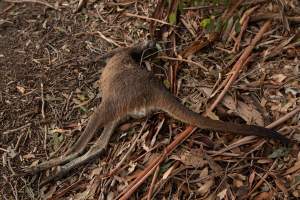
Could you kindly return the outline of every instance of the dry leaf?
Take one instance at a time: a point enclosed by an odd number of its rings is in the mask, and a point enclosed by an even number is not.
[[[234,179],[233,181],[233,185],[237,188],[239,188],[243,186],[244,185],[243,181],[238,179]]]
[[[218,196],[220,200],[224,199],[228,199],[226,198],[227,194],[227,188],[225,188],[225,189],[221,191],[221,192],[217,194],[217,198]]]
[[[31,153],[29,153],[27,154],[23,156],[22,156],[25,160],[29,160],[30,159],[35,158],[35,155]]]
[[[175,165],[172,166],[163,174],[162,179],[165,179],[163,180],[167,179],[175,167]]]
[[[254,198],[256,200],[271,200],[273,195],[272,192],[263,192],[261,193]]]
[[[284,174],[285,175],[291,174],[292,173],[300,169],[300,161],[297,161],[294,165],[294,166],[288,169]]]
[[[48,187],[49,186],[45,186],[40,189],[40,194],[42,199],[47,199],[51,198],[56,191],[57,186],[58,185],[54,184],[50,186],[50,190]]]
[[[34,160],[36,161],[33,161],[29,167],[34,167],[38,165],[39,160]]]
[[[231,96],[227,95],[223,98],[222,104],[228,108],[232,112],[239,116],[243,119],[249,124],[253,124],[254,121],[256,125],[264,126],[264,123],[263,118],[260,112],[259,112],[251,105],[246,104],[240,101],[238,101],[236,102]]]
[[[190,151],[184,151],[179,153],[179,155],[172,155],[171,158],[172,159],[180,161],[186,165],[196,167],[200,167],[200,168],[207,164],[207,161],[204,160],[203,157],[202,151],[192,150]]]
[[[96,176],[101,174],[102,168],[101,167],[97,167],[93,169],[89,176],[90,178],[91,179]]]
[[[283,74],[276,74],[272,76],[271,75],[271,79],[276,82],[279,83],[281,83],[288,77]]]
[[[129,164],[128,173],[126,174],[131,174],[135,169],[137,165],[137,164],[135,161],[133,164],[132,160]]]
[[[201,171],[199,177],[200,175],[200,179],[204,179],[204,178],[208,177],[208,167],[206,167]]]
[[[283,182],[279,179],[275,179],[275,183],[278,188],[286,195],[288,195],[288,191]]]
[[[22,96],[25,92],[25,88],[21,86],[16,86],[17,89],[20,94],[21,92]]]
[[[249,177],[249,188],[252,188],[253,183],[255,178],[256,172],[254,171],[253,170]]]
[[[225,96],[222,101],[222,105],[223,105],[226,107],[232,112],[239,116],[243,119],[249,124],[253,124],[253,122],[258,125],[263,126],[264,126],[264,123],[263,118],[260,112],[259,112],[251,105],[246,104],[241,101],[237,101],[237,102],[229,95],[225,95]],[[211,89],[206,87],[202,87],[201,90],[206,96],[210,96],[212,91]],[[214,119],[218,119],[218,118],[215,114],[211,113],[208,113],[210,118]]]
[[[209,180],[203,184],[202,185],[198,190],[198,191],[202,196],[206,194],[210,191],[210,189],[213,185],[214,184],[214,180],[212,179]]]
[[[115,196],[114,192],[109,192],[107,196],[106,200],[113,200]]]

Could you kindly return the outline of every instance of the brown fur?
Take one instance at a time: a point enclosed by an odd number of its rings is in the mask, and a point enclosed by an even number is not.
[[[145,115],[155,110],[162,110],[166,112],[171,116],[186,123],[194,125],[200,128],[212,130],[229,132],[244,135],[254,135],[267,138],[277,139],[284,143],[285,143],[289,140],[275,131],[261,127],[252,125],[243,125],[224,122],[209,119],[189,110],[185,107],[166,89],[162,83],[155,78],[152,74],[142,67],[130,56],[134,49],[128,48],[123,51],[116,54],[109,60],[100,78],[100,88],[102,91],[103,97],[101,105],[96,111],[83,134],[82,137],[90,139],[95,131],[100,127],[111,121],[117,121],[126,117],[127,116]],[[143,45],[140,51],[145,48]]]

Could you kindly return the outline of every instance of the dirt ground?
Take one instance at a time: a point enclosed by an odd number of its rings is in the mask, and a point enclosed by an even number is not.
[[[78,1],[47,1],[60,10],[53,9],[37,3],[18,3],[0,2],[0,185],[0,199],[114,199],[145,167],[152,160],[160,155],[177,134],[184,130],[185,125],[160,112],[141,120],[130,120],[119,127],[111,140],[108,148],[100,158],[73,171],[69,176],[40,188],[40,182],[54,170],[50,170],[35,175],[19,176],[23,168],[63,154],[78,137],[83,130],[92,111],[101,102],[101,94],[98,90],[97,80],[104,66],[104,62],[92,63],[95,57],[120,46],[128,46],[149,37],[149,21],[138,17],[125,16],[124,12],[151,17],[158,4],[156,1],[90,1],[85,9],[77,13],[73,13]],[[300,197],[300,160],[299,145],[296,143],[287,148],[274,141],[268,141],[261,145],[262,139],[256,139],[244,144],[241,141],[242,137],[226,133],[216,133],[198,129],[192,136],[175,150],[160,166],[157,180],[151,176],[137,190],[131,199],[146,199],[149,189],[153,188],[152,199],[236,199],[247,194],[249,199],[296,199]],[[223,100],[209,117],[228,121],[266,126],[300,107],[300,30],[299,21],[289,21],[288,25],[276,19],[272,24],[272,28],[255,48],[250,62],[243,70]],[[235,43],[231,39],[227,44],[223,37],[188,58],[195,62],[183,62],[176,75],[177,94],[184,104],[196,112],[204,112],[213,101],[211,95],[225,78],[238,58],[262,25],[261,20],[250,22],[242,38],[239,50],[230,52]],[[178,52],[188,47],[193,41],[206,36],[207,32],[198,29],[195,36],[181,21],[176,28],[176,33]],[[202,10],[183,10],[181,14],[186,21],[190,21],[193,26],[199,26],[202,19],[213,14],[219,16],[226,9],[225,5]],[[299,111],[282,123],[278,124],[275,128],[299,143],[300,137]],[[174,62],[163,58],[145,62],[168,87],[170,78],[169,69]],[[113,176],[106,176],[121,160],[139,134],[138,142],[119,170]],[[288,4],[287,14],[300,17],[299,7]],[[265,1],[259,9],[271,9],[277,6]],[[237,11],[237,16],[241,16],[249,4]],[[235,142],[239,144],[229,151],[225,148]],[[142,133],[139,133],[145,123]],[[156,181],[154,187],[151,181]]]

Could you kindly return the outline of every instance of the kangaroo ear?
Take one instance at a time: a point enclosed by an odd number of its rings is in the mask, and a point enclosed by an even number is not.
[[[156,51],[157,53],[156,42],[153,40],[149,41],[145,41],[138,44],[132,47],[131,52],[130,50],[130,55],[136,62],[140,62],[140,61],[142,58],[146,58],[151,56],[155,54]]]

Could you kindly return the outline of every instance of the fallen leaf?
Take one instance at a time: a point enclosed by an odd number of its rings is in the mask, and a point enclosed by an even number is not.
[[[32,167],[30,168],[37,166],[39,161],[40,160],[37,160],[33,161],[29,167]]]
[[[287,175],[299,170],[300,168],[300,161],[297,161],[294,165],[294,166],[288,169],[284,174],[285,175]]]
[[[276,82],[279,83],[281,83],[288,77],[283,74],[276,74],[272,76],[271,75],[271,79]]]
[[[286,195],[288,195],[288,191],[284,184],[281,180],[277,178],[276,180],[275,178],[275,183],[278,188]]]
[[[211,179],[209,180],[203,184],[202,185],[198,190],[198,191],[202,196],[206,194],[210,191],[211,186],[212,187],[214,183],[213,179]]]
[[[22,156],[25,160],[29,160],[30,159],[35,158],[35,155],[31,153],[29,153],[27,154],[23,156]]]
[[[253,183],[255,178],[256,172],[254,171],[253,170],[249,177],[249,188],[252,188]]]
[[[243,186],[244,185],[243,181],[238,179],[234,179],[233,181],[233,185],[237,188],[239,188]]]
[[[254,198],[256,200],[271,200],[273,196],[272,192],[263,192],[261,193]]]
[[[7,153],[10,158],[13,158],[19,154],[15,151],[15,149],[10,146],[8,146],[7,150],[9,151]]]
[[[201,171],[199,177],[200,175],[200,179],[204,179],[204,178],[208,177],[208,167],[206,167]]]
[[[136,162],[132,162],[132,161],[129,163],[128,174],[130,174],[136,169],[137,163]]]
[[[40,194],[42,199],[50,199],[56,191],[57,186],[58,185],[54,184],[50,186],[50,190],[48,187],[49,186],[45,186],[40,189]]]
[[[230,111],[241,117],[243,119],[249,124],[253,124],[253,122],[258,125],[263,126],[264,126],[264,123],[263,118],[260,112],[259,112],[251,105],[249,105],[241,101],[237,101],[237,103],[231,96],[227,95],[223,98],[222,104],[227,107]]]
[[[169,158],[180,161],[186,165],[196,167],[200,167],[200,168],[206,165],[207,163],[208,162],[204,160],[203,157],[202,151],[192,150],[190,151],[184,151],[178,154],[179,155],[174,155]]]
[[[26,93],[25,92],[25,88],[21,86],[16,86],[16,87],[19,93],[20,92],[22,94]]]
[[[166,171],[165,172],[162,177],[162,179],[165,179],[163,180],[167,179],[175,167],[175,165],[173,165]]]
[[[227,188],[225,188],[225,189],[221,191],[221,192],[217,194],[217,198],[218,196],[220,200],[223,199],[228,199],[226,198],[227,194]]]

